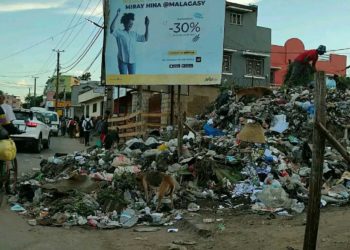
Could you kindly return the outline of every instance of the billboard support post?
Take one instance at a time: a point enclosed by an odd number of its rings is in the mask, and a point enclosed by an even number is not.
[[[180,161],[180,157],[182,156],[183,135],[183,117],[181,105],[181,85],[178,85],[177,101],[178,109],[178,129],[178,158]]]

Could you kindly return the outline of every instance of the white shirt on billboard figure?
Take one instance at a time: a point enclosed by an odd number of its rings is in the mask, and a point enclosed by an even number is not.
[[[122,16],[120,21],[123,25],[125,29],[116,29],[116,21],[120,13],[120,9],[118,9],[116,15],[111,23],[110,32],[116,39],[118,50],[118,66],[120,74],[136,74],[136,52],[135,50],[136,46],[136,42],[147,42],[148,38],[148,34],[149,20],[147,16],[145,18],[145,32],[142,36],[136,32],[131,30],[133,26],[135,18],[134,13],[126,13]]]

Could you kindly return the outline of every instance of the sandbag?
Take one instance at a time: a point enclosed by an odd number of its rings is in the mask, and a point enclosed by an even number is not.
[[[9,139],[5,139],[7,140],[0,140],[0,160],[5,161],[12,161],[16,156],[16,151],[17,153],[16,146],[13,140]]]

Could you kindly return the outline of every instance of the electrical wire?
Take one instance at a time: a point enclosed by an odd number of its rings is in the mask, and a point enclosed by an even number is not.
[[[87,24],[88,23],[84,23],[76,33],[75,33],[73,38],[67,45],[64,49],[64,50],[68,50],[67,49],[76,39],[79,35],[83,29]],[[101,2],[101,1],[102,0],[98,1],[96,6],[94,8],[90,14],[88,18],[91,18],[93,14],[94,14]]]
[[[28,77],[40,75],[45,74],[49,72],[51,72],[51,70],[46,71],[37,73],[36,73],[25,75],[0,75],[1,78],[13,78],[24,77]]]
[[[61,73],[66,73],[73,69],[79,64],[89,51],[98,38],[102,32],[102,28],[101,30],[99,30],[97,34],[92,41],[89,46],[88,46],[84,52],[76,62],[72,65],[69,66],[71,67],[67,70]]]
[[[79,54],[80,54],[82,50],[84,50],[85,47],[87,43],[95,33],[96,36],[96,31],[97,27],[95,27],[92,31],[89,36],[86,40],[86,41],[75,54],[75,55],[68,60],[68,62],[70,62],[74,60],[75,61],[79,58]],[[102,20],[102,16],[98,21],[98,23]],[[78,57],[77,58],[77,59],[74,58]],[[70,66],[66,67],[67,68]]]
[[[85,8],[82,13],[81,13],[77,22],[80,22],[85,13],[91,2],[91,0],[88,0],[88,2]],[[60,47],[63,47],[61,48],[65,47],[64,48],[64,49],[68,47],[68,46],[64,47],[65,45],[66,43],[70,38],[73,33],[74,29],[72,29],[68,35],[67,39],[62,43]],[[86,24],[85,22],[84,25]]]
[[[87,73],[90,69],[97,59],[102,53],[102,47],[96,56],[91,63],[84,71],[84,73]]]
[[[100,35],[102,31],[102,29],[100,29],[95,35],[88,45],[87,46],[83,52],[74,62],[67,66],[63,67],[62,68],[62,69],[66,69],[72,67],[74,65],[75,65],[81,61],[82,59],[87,53],[91,48],[92,46],[96,41]]]
[[[73,16],[70,20],[70,21],[67,26],[68,29],[70,27],[78,12],[83,2],[83,0],[81,0],[78,7],[77,8]],[[51,59],[54,53],[52,50],[51,53],[50,53],[48,58],[44,61],[44,63],[40,69],[38,70],[40,71],[46,66],[48,66],[48,63]],[[63,40],[68,30],[65,32],[64,33],[61,38],[58,42],[54,48],[56,50],[58,49],[60,44]]]
[[[54,35],[40,41],[25,48],[8,55],[4,57],[0,58],[0,61],[2,61],[17,55],[25,52],[37,46],[50,40],[52,40],[56,37],[60,35],[68,30],[70,30],[84,23],[85,21],[85,20],[81,22],[76,24],[75,25],[60,32]]]
[[[76,16],[82,5],[83,1],[84,0],[81,0],[74,14],[69,23],[67,27],[70,27],[74,20]],[[66,31],[65,33],[61,38],[57,44],[54,49],[58,49],[61,45],[61,43],[65,37],[65,36],[67,33]]]

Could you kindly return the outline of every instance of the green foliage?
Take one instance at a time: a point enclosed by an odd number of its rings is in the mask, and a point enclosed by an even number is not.
[[[80,80],[84,80],[88,81],[91,80],[91,73],[89,72],[87,72],[78,77]]]
[[[350,77],[339,77],[337,80],[337,89],[342,90],[350,89]]]
[[[22,108],[29,108],[34,106],[38,107],[39,106],[43,103],[43,96],[41,95],[42,96],[37,96],[35,99],[35,106],[34,103],[34,96],[30,95],[27,95],[25,98],[25,102],[22,106],[24,107]]]

